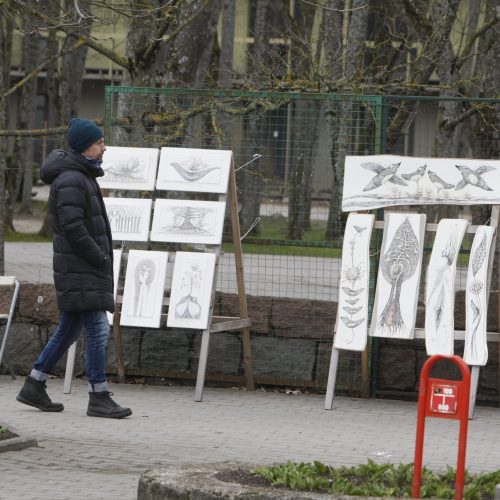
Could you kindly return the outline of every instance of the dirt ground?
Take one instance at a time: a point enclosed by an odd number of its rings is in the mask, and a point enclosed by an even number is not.
[[[14,226],[16,231],[22,233],[37,233],[43,225],[43,214],[35,212],[32,214],[26,214],[16,211],[14,215]],[[49,186],[43,185],[38,185],[33,187],[33,200],[48,200],[49,190]]]

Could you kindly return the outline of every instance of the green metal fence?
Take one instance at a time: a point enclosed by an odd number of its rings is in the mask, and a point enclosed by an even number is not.
[[[340,211],[344,155],[390,153],[420,156],[441,156],[435,150],[437,119],[445,102],[438,99],[371,96],[116,87],[106,87],[106,122],[107,144],[116,146],[161,147],[167,146],[230,149],[234,154],[244,257],[245,282],[252,322],[252,351],[256,383],[325,389],[327,379],[340,275],[340,253],[345,215]],[[498,153],[498,101],[472,100],[449,101],[462,109],[463,129],[475,131],[462,149],[472,157],[496,157]],[[145,329],[124,340],[124,351],[133,352],[143,349],[137,339],[156,338],[146,360],[136,361],[137,373],[159,375],[171,373],[164,368],[174,363],[176,352],[173,332],[151,332]],[[238,334],[212,336],[207,379],[232,380],[242,374],[242,352]],[[228,224],[218,280],[218,312],[223,315],[234,309],[235,282]],[[358,353],[342,353],[337,381],[337,390],[355,394],[361,392],[361,365]],[[179,342],[187,342],[192,351],[186,373],[196,371],[198,334],[183,333]],[[379,358],[381,350],[376,347],[372,357],[375,392],[387,386],[377,369],[385,361]],[[170,349],[162,348],[168,336]],[[153,193],[153,196],[171,196],[167,193]],[[412,392],[405,385],[402,392]]]

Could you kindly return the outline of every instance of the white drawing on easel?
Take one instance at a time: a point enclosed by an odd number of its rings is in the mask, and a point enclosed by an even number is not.
[[[121,265],[122,249],[113,249],[113,280],[114,284],[113,289],[113,296],[116,302],[118,287],[119,276]],[[114,324],[113,323],[113,313],[107,312],[108,320],[110,325]]]
[[[342,272],[339,292],[337,322],[334,343],[335,348],[362,351],[366,348],[368,325],[369,258],[369,245],[375,216],[371,214],[355,214],[351,213],[348,217],[344,235],[341,266]]]
[[[112,233],[113,240],[130,241],[147,241],[148,237],[151,214],[152,199],[120,198],[104,198],[104,202]]]
[[[413,214],[389,213],[386,217],[373,311],[370,332],[371,336],[409,339],[414,337],[415,319],[423,251],[423,244],[426,218],[425,214]]]
[[[488,270],[490,262],[490,253],[493,241],[494,229],[490,226],[478,226],[471,249],[467,278],[466,297],[466,327],[464,353],[463,358],[466,363],[473,366],[482,366],[486,365],[488,358],[487,335],[487,314],[488,298],[487,291]]]
[[[342,206],[343,211],[365,210],[397,205],[451,204],[455,205],[500,204],[500,160],[486,160],[439,158],[423,158],[392,155],[370,155],[368,156],[347,156],[345,160],[345,169]]]
[[[146,148],[124,147],[108,146],[103,157],[102,169],[104,170],[105,176],[97,178],[100,188],[115,189],[140,190],[153,190],[155,184],[159,153],[159,149],[155,148]]]
[[[225,150],[180,148],[165,147],[161,149],[156,188],[160,190],[189,191],[219,193],[227,193],[229,173],[232,160],[232,151]]]
[[[455,291],[454,287],[455,281],[457,257],[467,225],[467,221],[462,219],[442,219],[438,225],[427,272],[425,310],[425,337],[426,351],[429,356],[437,354],[452,355],[454,351],[454,313]]]
[[[125,326],[138,326],[158,328],[160,324],[168,256],[168,252],[152,251],[130,250],[128,256],[120,324]]]
[[[212,298],[212,290],[216,259],[215,254],[194,252],[177,252],[174,265],[167,323],[167,327],[174,327],[200,329],[206,329],[208,325],[210,307]]]
[[[221,243],[225,211],[225,202],[197,201],[185,200],[156,199],[151,232],[151,240],[154,241],[217,244]]]

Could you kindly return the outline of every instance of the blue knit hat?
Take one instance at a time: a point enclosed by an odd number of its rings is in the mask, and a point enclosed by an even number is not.
[[[104,135],[102,129],[97,126],[94,122],[86,119],[74,118],[69,122],[67,136],[67,140],[70,148],[76,152],[81,153],[103,137]]]

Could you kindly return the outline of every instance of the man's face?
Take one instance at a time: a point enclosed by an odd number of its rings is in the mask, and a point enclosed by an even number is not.
[[[95,160],[102,160],[103,154],[106,150],[105,144],[104,142],[104,138],[102,138],[96,142],[80,154],[86,157]]]

